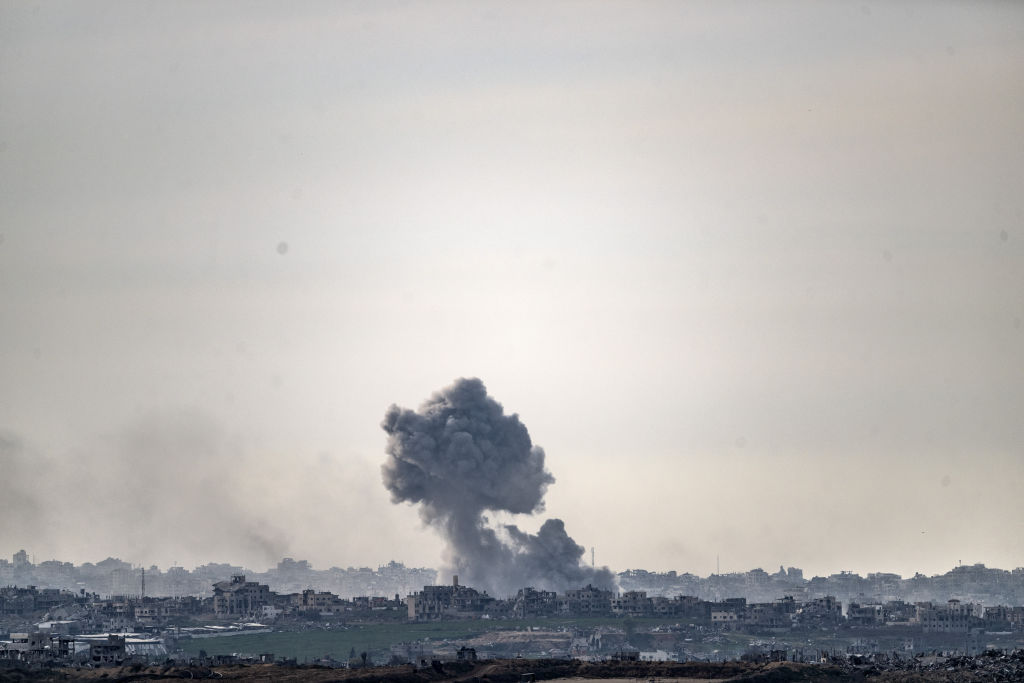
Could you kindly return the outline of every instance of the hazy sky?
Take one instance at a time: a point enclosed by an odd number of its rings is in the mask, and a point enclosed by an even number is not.
[[[381,481],[387,406],[414,407],[459,376],[482,378],[492,396],[521,417],[555,477],[545,510],[610,567],[709,572],[796,565],[810,573],[946,571],[961,560],[1009,568],[1024,565],[1024,6],[1013,2],[790,3],[654,2],[0,2],[0,553],[93,562],[112,554],[146,566],[227,561],[262,569],[286,554],[327,566],[439,563],[440,541],[409,506],[391,504]],[[535,532],[542,518],[515,517],[521,527]]]

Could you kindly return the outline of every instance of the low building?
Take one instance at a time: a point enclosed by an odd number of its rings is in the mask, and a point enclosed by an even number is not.
[[[46,659],[51,643],[50,635],[43,632],[11,632],[9,643],[0,644],[0,658],[23,662],[37,662]]]
[[[654,662],[665,662],[672,661],[672,658],[669,653],[663,650],[657,650],[653,651],[639,651],[639,661]]]
[[[125,637],[111,634],[107,636],[106,640],[89,643],[89,661],[94,665],[119,665],[123,663],[126,655],[125,642]]]

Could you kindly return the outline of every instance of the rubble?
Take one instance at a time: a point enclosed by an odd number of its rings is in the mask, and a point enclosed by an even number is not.
[[[829,659],[828,664],[837,667],[851,676],[858,675],[866,679],[883,682],[894,681],[961,681],[965,682],[982,681],[998,683],[1024,681],[1024,650],[1019,649],[1009,652],[998,650],[988,650],[978,655],[961,655],[921,654],[906,658],[879,655]]]

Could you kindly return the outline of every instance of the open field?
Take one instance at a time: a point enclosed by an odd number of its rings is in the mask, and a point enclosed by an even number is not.
[[[428,637],[431,641],[454,640],[467,640],[495,631],[526,631],[532,628],[551,630],[562,628],[592,629],[598,626],[623,627],[623,621],[610,618],[584,618],[580,619],[471,620],[417,623],[399,623],[352,625],[343,630],[314,630],[291,632],[277,632],[204,639],[182,639],[179,645],[186,653],[194,655],[203,650],[209,655],[240,653],[257,654],[267,652],[283,657],[295,658],[300,662],[329,654],[337,658],[347,658],[353,648],[357,653],[386,651],[392,644],[418,641]],[[679,619],[635,619],[636,629],[642,629],[679,623]]]
[[[373,661],[386,662],[391,644],[418,642],[428,638],[427,648],[440,649],[444,643],[477,647],[481,654],[488,650],[495,656],[513,656],[517,649],[507,643],[520,639],[525,650],[528,641],[550,641],[558,629],[592,629],[602,626],[624,629],[627,624],[623,619],[605,618],[583,619],[473,620],[421,623],[394,623],[354,625],[328,630],[286,631],[215,638],[181,640],[179,645],[186,654],[197,655],[201,650],[210,655],[272,653],[279,658],[295,658],[300,664],[327,655],[346,661],[351,653],[367,652]],[[840,632],[784,633],[773,637],[729,632],[713,635],[705,633],[703,639],[693,632],[694,640],[685,640],[691,633],[653,634],[645,632],[654,627],[678,624],[676,619],[634,619],[627,626],[634,632],[630,642],[641,649],[683,651],[692,656],[714,660],[735,658],[756,642],[793,651],[802,649],[808,656],[816,655],[819,650],[845,652],[848,645],[856,640],[874,641],[882,652],[901,651],[905,639],[912,639],[917,652],[948,649],[964,650],[965,643],[962,637],[951,634],[920,634],[897,629],[881,629]],[[1024,638],[1017,634],[988,634],[977,645],[979,649],[993,648],[1012,649],[1024,648]],[[506,648],[490,647],[488,641],[502,643]],[[563,648],[570,636],[567,632],[563,638]],[[535,627],[541,632],[528,632]],[[548,649],[549,644],[535,649]]]
[[[183,651],[191,655],[198,654],[201,649],[210,655],[240,653],[254,654],[272,653],[279,657],[294,658],[301,662],[328,655],[341,659],[347,659],[351,651],[372,653],[387,650],[392,644],[420,640],[427,637],[432,640],[451,639],[469,639],[489,629],[478,628],[477,622],[454,622],[443,624],[381,624],[354,626],[344,630],[319,630],[275,632],[217,638],[195,639],[183,639],[179,644]]]

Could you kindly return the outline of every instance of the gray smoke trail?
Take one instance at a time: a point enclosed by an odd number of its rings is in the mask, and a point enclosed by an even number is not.
[[[513,525],[504,525],[506,540],[490,527],[484,513],[488,510],[527,514],[543,512],[546,488],[555,481],[544,465],[545,451],[533,445],[526,428],[515,414],[505,415],[502,406],[488,395],[481,379],[460,379],[436,393],[416,411],[390,406],[381,425],[389,437],[386,451],[389,457],[382,467],[384,484],[391,493],[393,502],[419,503],[422,519],[439,530],[447,541],[447,561],[465,583],[505,594],[526,586],[558,591],[590,583],[607,589],[614,586],[614,577],[607,568],[594,569],[579,562],[585,550],[566,534],[563,521],[549,518],[534,536]]]
[[[84,438],[70,450],[53,457],[14,434],[0,431],[0,543],[22,548],[88,557],[91,553],[113,553],[149,564],[160,558],[191,557],[197,562],[222,559],[275,563],[288,552],[290,540],[286,524],[272,523],[264,502],[253,492],[265,476],[260,462],[241,447],[213,418],[191,410],[158,412],[142,416],[100,438]]]

